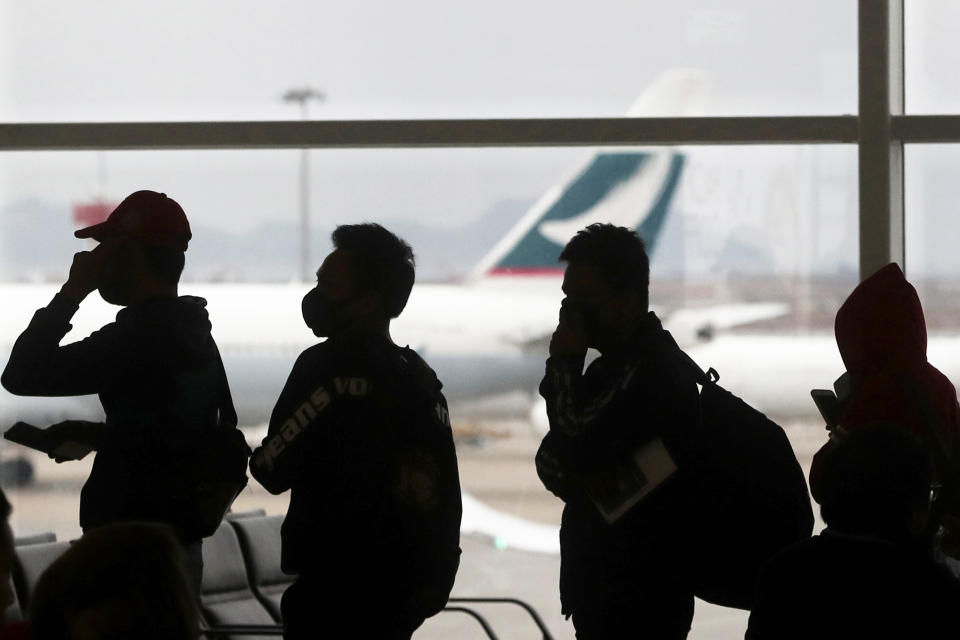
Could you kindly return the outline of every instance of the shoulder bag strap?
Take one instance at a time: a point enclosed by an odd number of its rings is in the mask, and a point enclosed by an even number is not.
[[[234,405],[221,355],[215,341],[213,345],[220,377],[218,396],[218,426],[232,428],[237,427],[238,423],[238,417]]]

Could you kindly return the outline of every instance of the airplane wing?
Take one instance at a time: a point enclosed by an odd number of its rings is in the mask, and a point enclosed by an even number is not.
[[[468,493],[462,492],[463,514],[461,524],[461,534],[480,535],[490,539],[495,547],[499,549],[512,548],[518,550],[557,555],[560,551],[558,526],[537,523],[501,512],[486,505]]]
[[[700,308],[688,308],[678,309],[670,313],[664,321],[664,325],[682,348],[709,340],[719,331],[725,330],[763,320],[773,319],[787,314],[790,308],[786,303],[771,302],[767,303],[750,303],[718,305]]]

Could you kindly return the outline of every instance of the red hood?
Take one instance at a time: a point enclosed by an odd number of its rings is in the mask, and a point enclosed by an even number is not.
[[[877,373],[891,367],[910,369],[922,366],[926,361],[927,336],[922,308],[916,290],[906,279],[900,267],[894,262],[882,268],[857,286],[838,311],[835,322],[835,335],[843,361],[848,371],[859,376]]]
[[[854,392],[844,407],[838,424],[847,431],[880,422],[898,424],[916,435],[929,451],[943,451],[945,442],[948,453],[958,450],[960,431],[956,390],[950,380],[926,361],[927,336],[922,309],[915,289],[907,281],[897,264],[889,264],[864,281],[853,291],[837,313],[835,324],[836,339],[845,365],[854,378]],[[816,500],[821,501],[824,489],[820,471],[822,456],[814,456],[810,474],[810,487]],[[928,411],[936,418],[930,423],[925,415]]]

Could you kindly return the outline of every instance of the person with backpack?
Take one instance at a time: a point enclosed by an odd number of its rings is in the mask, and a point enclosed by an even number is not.
[[[564,247],[559,260],[567,262],[562,286],[565,294],[539,393],[545,398],[550,428],[536,455],[537,472],[546,487],[565,502],[560,532],[561,554],[560,591],[563,613],[572,617],[578,639],[627,637],[686,638],[691,625],[695,595],[728,606],[749,608],[758,567],[776,550],[811,533],[813,519],[802,472],[781,428],[719,386],[681,351],[648,304],[649,260],[642,239],[630,229],[597,223],[583,229]],[[584,370],[587,349],[593,347],[601,354]]]
[[[578,639],[626,637],[686,638],[692,620],[694,592],[684,576],[683,514],[676,506],[688,488],[676,471],[689,463],[698,419],[698,391],[695,380],[679,373],[668,359],[675,344],[648,306],[649,261],[642,240],[629,229],[596,223],[579,232],[564,248],[559,260],[566,262],[559,324],[552,337],[540,394],[545,398],[550,428],[535,457],[538,474],[546,487],[565,502],[560,533],[561,551],[560,591],[563,614],[572,616]],[[582,373],[588,346],[597,349],[601,355]]]
[[[80,524],[85,532],[112,523],[127,521],[161,522],[172,526],[187,552],[194,586],[199,594],[202,570],[202,538],[212,533],[208,521],[218,521],[245,480],[247,447],[240,433],[220,355],[213,338],[205,299],[177,294],[191,232],[186,215],[178,203],[162,193],[142,189],[126,197],[103,222],[75,232],[76,237],[98,240],[96,248],[76,253],[66,282],[46,307],[39,309],[13,346],[1,382],[7,390],[17,395],[60,396],[99,394],[106,417],[105,423],[66,420],[43,431],[48,451],[60,461],[97,451],[91,472],[80,494]],[[96,289],[106,302],[122,307],[114,321],[78,342],[60,345],[80,304]],[[225,498],[208,483],[208,467],[224,457],[233,462]],[[212,514],[200,512],[207,503],[217,503]]]
[[[378,224],[341,225],[331,234],[334,247],[317,272],[317,286],[303,297],[302,318],[315,335],[327,339],[300,354],[276,403],[263,444],[254,451],[250,465],[251,474],[272,494],[291,491],[289,508],[282,527],[281,560],[283,571],[299,576],[284,594],[281,605],[286,639],[360,637],[408,640],[424,620],[445,607],[460,562],[459,533],[462,509],[458,469],[446,401],[435,373],[413,350],[393,343],[388,326],[406,305],[415,277],[413,252],[405,242]]]

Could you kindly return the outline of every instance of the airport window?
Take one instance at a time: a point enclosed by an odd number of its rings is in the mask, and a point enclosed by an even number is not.
[[[418,253],[420,283],[391,332],[397,341],[417,348],[442,373],[457,440],[463,489],[479,507],[522,519],[537,535],[526,542],[478,527],[464,538],[465,593],[510,593],[530,600],[542,613],[561,620],[555,595],[556,557],[536,546],[551,543],[562,504],[542,487],[531,462],[546,427],[535,392],[543,367],[542,343],[555,321],[560,291],[556,277],[532,283],[520,275],[490,275],[475,288],[516,288],[543,301],[509,308],[472,306],[466,286],[459,286],[543,195],[553,190],[562,205],[576,185],[591,192],[621,224],[636,226],[663,216],[647,239],[652,256],[652,301],[675,336],[697,360],[720,371],[725,385],[782,420],[799,451],[812,452],[821,440],[820,429],[809,429],[808,390],[841,369],[829,332],[833,310],[856,281],[858,228],[855,150],[849,145],[728,146],[313,150],[310,155],[314,263],[329,251],[328,235],[332,225],[378,219],[410,241]],[[293,150],[218,150],[214,151],[55,151],[0,154],[0,269],[11,303],[1,320],[12,339],[65,277],[71,253],[88,245],[69,234],[100,193],[124,193],[157,179],[188,209],[194,233],[181,292],[205,297],[247,438],[258,443],[281,386],[298,353],[316,341],[300,320],[299,300],[310,285],[298,282],[298,152]],[[0,462],[24,461],[33,467],[34,479],[8,478],[6,486],[15,504],[14,525],[20,534],[54,530],[63,538],[78,535],[75,505],[91,460],[59,465],[15,446],[0,447]],[[66,416],[98,419],[98,400],[20,399],[0,389],[0,404],[51,422]],[[107,322],[116,311],[94,295],[81,306],[70,341]],[[234,508],[284,513],[288,496],[272,496],[252,481]],[[485,264],[486,271],[556,268],[557,245],[547,263],[499,260]],[[571,231],[555,223],[532,227],[530,237],[544,245]],[[783,359],[817,365],[792,377],[776,376]],[[745,340],[759,345],[747,368],[738,354]],[[445,310],[432,307],[428,294],[446,287]],[[773,378],[783,383],[764,387],[756,382]],[[723,612],[707,609],[707,621]]]
[[[956,145],[908,145],[906,149],[905,176],[906,222],[906,247],[905,256],[906,270],[917,289],[923,304],[928,329],[933,333],[943,334],[956,333],[960,328],[956,308],[960,301],[957,289],[957,275],[960,271],[960,263],[951,242],[960,232],[960,223],[956,215],[956,203],[960,193],[952,176],[958,150]],[[952,380],[956,380],[960,372],[948,370],[944,371]],[[939,367],[935,354],[931,351],[931,362]]]
[[[953,36],[957,25],[960,21],[960,6],[949,0],[910,0],[904,3],[904,51],[906,112],[914,114],[934,114],[957,113],[960,109],[960,83],[956,76],[955,70],[960,62],[960,52]]]
[[[229,318],[252,286],[278,301],[299,300],[302,290],[297,233],[301,167],[307,158],[313,263],[326,252],[330,225],[377,218],[407,236],[420,256],[420,280],[451,287],[471,273],[490,248],[549,190],[590,176],[597,156],[633,176],[652,169],[660,189],[638,188],[636,197],[661,194],[675,176],[653,258],[652,301],[679,312],[674,330],[700,364],[721,370],[721,382],[783,423],[804,465],[825,437],[807,390],[828,385],[843,369],[832,335],[832,314],[859,279],[892,259],[903,262],[926,307],[932,345],[955,330],[956,261],[951,168],[960,131],[960,92],[953,89],[950,23],[957,10],[946,0],[831,2],[690,2],[595,5],[578,13],[547,4],[496,3],[460,16],[447,2],[424,3],[417,9],[318,6],[269,15],[244,4],[193,3],[162,39],[130,40],[157,16],[121,3],[53,10],[45,3],[0,2],[0,280],[10,296],[0,317],[5,349],[66,271],[70,252],[83,245],[69,236],[77,218],[161,178],[190,211],[197,233],[187,258],[184,291],[234,291],[210,302]],[[562,505],[542,489],[531,461],[544,425],[532,386],[524,381],[490,396],[452,401],[464,489],[477,499],[476,507],[522,518],[535,539],[549,539]],[[474,527],[465,537],[459,594],[520,595],[538,607],[559,639],[573,637],[556,601],[558,557],[516,547],[516,540]],[[91,461],[60,465],[3,444],[0,455],[19,536],[45,530],[76,536],[77,494]],[[276,321],[283,344],[247,344],[237,322],[222,322],[224,355],[254,364],[230,377],[262,394],[242,399],[267,407],[298,349],[311,341],[295,309]],[[699,640],[743,634],[745,614],[699,604],[691,638]],[[427,326],[434,348],[409,338],[430,360],[451,346],[471,345],[503,355],[459,325]],[[535,381],[543,368],[543,335],[528,331],[512,347],[522,347],[520,373]],[[287,502],[250,483],[235,507],[281,513]],[[633,118],[622,118],[638,94],[651,85],[690,98],[643,102]],[[208,56],[183,57],[186,46],[163,59],[168,47],[207,39],[213,32],[221,45]],[[103,322],[111,309],[92,302],[77,319],[77,333]],[[308,120],[282,92],[306,85],[326,94],[324,101],[305,93]],[[528,328],[557,311],[548,306],[510,316]],[[482,382],[475,362],[450,374],[450,394],[462,380]],[[315,28],[357,22],[367,27],[362,38]],[[68,402],[48,422],[88,410]],[[124,72],[123,56],[146,71],[140,78]],[[271,250],[252,260],[244,248],[266,244]],[[463,630],[445,628],[416,637],[448,637]],[[564,225],[553,225],[542,237],[563,237]],[[0,390],[0,409],[20,401]],[[103,43],[101,50],[81,51],[91,38]],[[240,49],[258,62],[241,67]],[[397,340],[414,327],[397,322]],[[30,410],[53,406],[34,398]]]
[[[80,7],[49,0],[26,4],[4,0],[0,12],[0,122],[279,120],[300,118],[297,105],[281,101],[284,91],[307,83],[327,96],[310,104],[310,114],[321,119],[547,117],[616,117],[625,115],[638,95],[666,68],[698,69],[712,88],[708,96],[660,104],[648,115],[783,115],[853,113],[856,108],[856,3],[801,0],[776,2],[687,0],[668,3],[604,0],[590,4],[500,0],[453,9],[441,0],[420,0],[399,4],[369,1],[345,3],[286,2],[281,10],[265,12],[259,2],[219,0],[197,4],[184,0],[145,8],[113,0]]]

